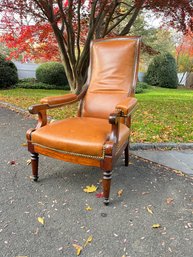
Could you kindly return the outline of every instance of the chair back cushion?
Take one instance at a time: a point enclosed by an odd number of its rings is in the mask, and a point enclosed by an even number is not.
[[[82,116],[89,117],[104,118],[108,118],[110,113],[114,111],[116,105],[121,101],[128,97],[128,95],[134,95],[135,86],[136,86],[138,68],[139,50],[139,45],[140,37],[120,37],[118,38],[104,39],[94,40],[91,45],[90,54],[90,64],[88,78],[88,82],[89,86],[86,95],[84,99],[82,110]]]

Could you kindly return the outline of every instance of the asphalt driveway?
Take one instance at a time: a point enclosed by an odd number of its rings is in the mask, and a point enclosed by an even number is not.
[[[35,121],[28,117],[2,107],[0,111],[0,184],[1,191],[0,196],[0,257],[14,257],[18,256],[37,257],[71,257],[76,256],[76,246],[84,246],[87,239],[91,240],[82,250],[80,257],[129,257],[193,257],[193,182],[192,178],[157,164],[149,162],[137,157],[132,156],[129,167],[124,167],[123,162],[120,158],[114,171],[111,190],[111,203],[108,207],[103,206],[102,199],[97,197],[95,193],[86,194],[83,190],[88,184],[98,186],[97,194],[102,191],[100,181],[102,176],[99,169],[71,164],[41,156],[39,171],[40,178],[38,184],[30,180],[31,168],[27,161],[31,158],[25,146],[25,133],[27,129],[34,126]],[[118,191],[123,193],[120,196],[116,195]],[[44,226],[40,221],[44,220]]]

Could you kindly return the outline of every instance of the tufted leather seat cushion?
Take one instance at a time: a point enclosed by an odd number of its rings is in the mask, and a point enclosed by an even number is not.
[[[106,141],[109,140],[112,125],[110,125],[106,119],[93,118],[83,117],[77,117],[75,118],[71,118],[64,120],[54,122],[40,128],[32,133],[32,143],[36,145],[40,145],[46,148],[52,149],[58,151],[65,152],[73,155],[83,155],[92,157],[103,158],[103,148]],[[120,124],[120,133],[118,147],[125,143],[128,138],[129,134],[129,130],[124,124]]]

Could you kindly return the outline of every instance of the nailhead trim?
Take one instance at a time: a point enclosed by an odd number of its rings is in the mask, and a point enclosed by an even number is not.
[[[54,151],[66,154],[77,156],[89,158],[93,159],[97,159],[101,160],[104,159],[105,155],[105,148],[103,145],[102,156],[96,156],[83,154],[79,153],[66,151],[60,150],[59,150],[45,146],[35,143],[32,144],[38,146],[39,146],[43,148],[49,149],[50,150],[54,150]]]

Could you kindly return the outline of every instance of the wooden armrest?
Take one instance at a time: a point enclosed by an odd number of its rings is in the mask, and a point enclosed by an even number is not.
[[[60,107],[65,105],[74,103],[78,101],[83,98],[87,90],[87,86],[88,88],[87,84],[83,89],[81,93],[79,95],[73,94],[69,94],[61,96],[56,96],[46,97],[40,100],[41,102],[41,104],[34,105],[29,107],[28,109],[31,114],[38,114],[38,123],[35,129],[33,129],[33,131],[47,124],[47,117],[46,110],[49,109]],[[32,137],[28,135],[28,138]]]
[[[134,108],[137,104],[137,99],[133,97],[129,97],[127,98],[118,104],[116,106],[116,110],[120,110],[124,116],[127,116],[131,114],[131,113],[134,109]]]
[[[116,112],[110,114],[109,117],[109,123],[113,125],[114,125],[118,124],[119,120],[119,119],[121,116],[121,111],[120,110],[116,110]]]
[[[119,138],[119,121],[121,116],[121,112],[120,110],[116,110],[116,112],[110,114],[109,119],[109,123],[112,124],[111,134],[110,135],[110,139],[108,140],[115,142],[113,143],[117,143]]]
[[[47,104],[36,104],[38,105],[33,105],[29,107],[28,106],[28,111],[32,114],[37,114],[42,111],[44,111],[48,109],[49,109],[49,105]]]

